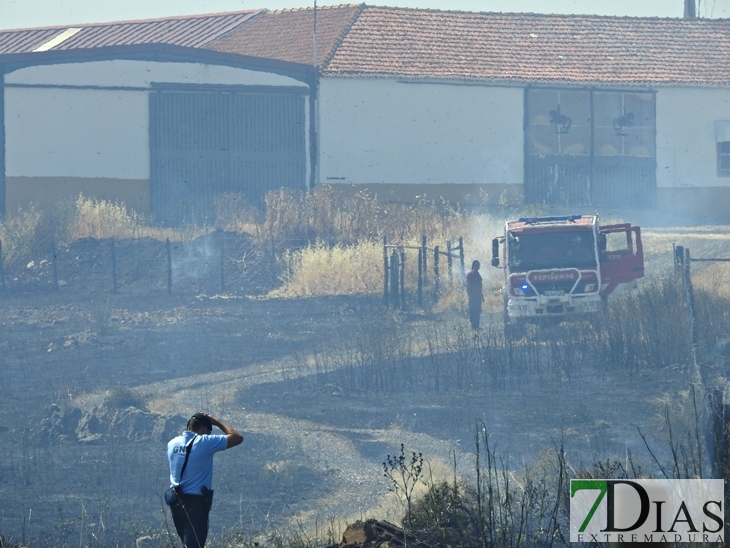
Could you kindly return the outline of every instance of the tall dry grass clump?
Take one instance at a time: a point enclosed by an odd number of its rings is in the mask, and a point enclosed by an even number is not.
[[[382,293],[383,289],[384,267],[383,242],[365,241],[353,244],[336,244],[330,245],[322,241],[317,241],[301,248],[285,249],[278,256],[281,287],[272,292],[272,296],[283,297],[297,297],[331,295],[361,295]],[[454,260],[453,279],[449,281],[444,258],[441,259],[442,278],[440,282],[440,300],[448,307],[461,305],[464,299],[462,282],[458,264]],[[405,254],[404,275],[405,291],[413,295],[417,291],[418,281],[418,254],[416,248],[420,243],[414,240],[403,244],[410,247]],[[433,278],[430,272],[426,274],[427,290],[433,290]]]
[[[712,294],[725,299],[730,299],[730,263],[726,262],[718,262],[714,263],[709,263],[706,268],[697,273],[693,274],[692,279],[693,284],[696,288],[705,290]]]
[[[248,203],[243,193],[233,192],[225,192],[217,195],[214,199],[215,224],[219,229],[232,232],[254,235],[260,235],[263,215],[261,211],[257,208]]]
[[[382,246],[373,242],[363,242],[358,244],[329,246],[320,241],[297,250],[285,250],[280,257],[282,287],[275,291],[273,295],[287,297],[326,295],[341,295],[370,294],[382,290],[383,267],[382,254]]]
[[[276,294],[283,296],[303,296],[333,294],[359,294],[381,292],[383,285],[383,238],[405,252],[405,289],[410,292],[416,290],[418,275],[417,249],[425,235],[431,255],[433,245],[440,245],[442,252],[446,250],[446,242],[450,240],[454,242],[473,231],[473,214],[457,206],[423,199],[411,204],[389,203],[380,202],[377,197],[362,191],[349,194],[325,185],[310,193],[281,189],[267,194],[264,218],[258,230],[261,245],[280,250],[277,255],[281,269],[281,279],[284,285]],[[446,259],[441,257],[443,277],[442,284],[446,282]],[[433,256],[429,255],[428,261],[432,266]],[[455,258],[453,270],[459,269]]]
[[[66,241],[68,237],[68,229],[73,213],[73,206],[68,202],[60,200],[53,208],[42,210],[31,204],[27,209],[19,208],[16,212],[5,217],[0,224],[0,238],[3,248],[3,262],[9,266],[21,266],[51,252],[56,243]]]
[[[0,241],[2,241],[3,259],[7,264],[13,265],[18,264],[29,259],[31,251],[36,246],[38,229],[41,225],[42,218],[42,214],[32,207],[27,210],[19,210],[16,215],[6,218],[0,225]]]
[[[420,200],[412,204],[388,203],[380,202],[377,197],[363,191],[347,194],[328,185],[324,185],[309,193],[284,189],[269,192],[265,198],[266,209],[261,229],[262,233],[278,242],[297,241],[309,242],[320,241],[330,243],[352,244],[367,241],[381,240],[385,236],[390,241],[401,242],[426,236],[430,239],[449,237],[448,235],[465,231],[468,223],[469,213],[459,207],[433,201]]]
[[[93,238],[97,239],[110,238],[131,238],[137,235],[138,230],[142,223],[141,216],[132,210],[128,210],[122,203],[84,197],[80,195],[75,203],[75,214],[68,231],[68,235],[71,241],[82,238]]]

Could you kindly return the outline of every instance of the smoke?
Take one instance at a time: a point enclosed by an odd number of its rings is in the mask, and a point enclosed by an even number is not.
[[[480,272],[488,287],[490,284],[501,285],[501,271],[490,266],[491,258],[491,243],[493,238],[499,236],[503,233],[505,220],[507,220],[489,214],[473,215],[469,234],[465,238],[465,264],[470,266],[473,260],[479,260],[482,266]]]
[[[220,259],[221,253],[220,238],[216,238],[217,233],[211,233],[184,244],[174,245],[172,251],[172,279],[173,287],[184,288],[192,288],[197,291],[214,283],[206,283],[206,281],[220,274]]]

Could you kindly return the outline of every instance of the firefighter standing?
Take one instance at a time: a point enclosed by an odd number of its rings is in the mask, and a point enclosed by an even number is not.
[[[466,289],[468,300],[469,316],[472,329],[476,330],[479,329],[482,304],[484,300],[482,290],[482,278],[479,272],[480,264],[478,260],[474,260],[471,269],[466,275]]]

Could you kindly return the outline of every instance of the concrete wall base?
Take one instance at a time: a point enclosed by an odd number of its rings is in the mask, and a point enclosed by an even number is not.
[[[27,209],[31,204],[42,209],[64,200],[76,200],[81,193],[86,197],[115,202],[123,202],[129,208],[145,216],[150,215],[150,196],[148,180],[139,180],[100,178],[60,177],[31,177],[18,176],[14,177],[6,177],[6,214],[11,215],[20,208]]]
[[[501,204],[508,205],[522,204],[523,184],[460,184],[456,183],[428,184],[369,183],[365,184],[339,183],[326,182],[322,185],[328,184],[336,191],[348,195],[352,195],[358,192],[366,192],[384,202],[392,202],[413,203],[420,200],[455,203],[472,206]]]

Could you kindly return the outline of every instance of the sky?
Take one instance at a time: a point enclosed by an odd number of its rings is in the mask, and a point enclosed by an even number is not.
[[[277,9],[312,6],[314,0],[126,0],[120,1],[98,0],[0,0],[0,29],[21,28],[154,18],[171,16],[222,12],[264,8]],[[522,12],[611,15],[678,17],[683,16],[684,0],[368,0],[369,5],[472,11]],[[699,5],[699,15],[703,17],[730,17],[730,0],[696,0]],[[355,0],[317,0],[318,6],[352,3],[360,3]]]

